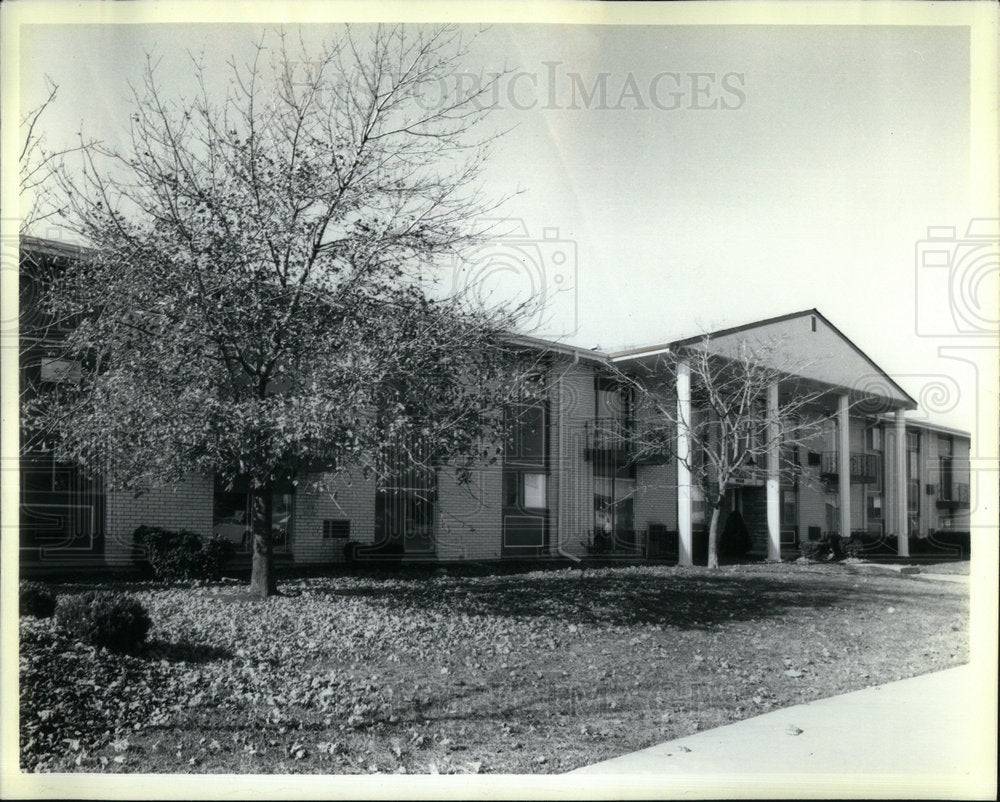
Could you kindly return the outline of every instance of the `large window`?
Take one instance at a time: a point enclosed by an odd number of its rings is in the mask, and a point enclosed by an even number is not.
[[[635,531],[634,508],[636,485],[635,463],[630,459],[630,435],[634,427],[632,398],[629,389],[598,377],[595,386],[595,429],[612,434],[595,451],[593,458],[594,486],[594,545],[601,551],[633,551],[637,544]]]
[[[234,544],[238,552],[251,553],[253,545],[252,536],[255,527],[263,527],[264,513],[264,499],[259,496],[252,497],[256,500],[253,507],[248,484],[245,479],[238,479],[229,486],[216,476],[213,500],[213,534]],[[272,496],[272,534],[274,550],[279,553],[289,551],[291,546],[294,512],[294,488],[289,485],[274,492]]]
[[[907,432],[906,437],[906,465],[907,487],[907,507],[909,523],[909,535],[916,535],[919,530],[920,506],[920,438],[918,432]]]
[[[601,540],[612,550],[632,550],[636,545],[634,514],[634,501],[636,490],[636,479],[620,476],[594,476],[594,510],[595,540]]]
[[[377,487],[375,513],[376,544],[403,553],[426,553],[435,551],[434,541],[437,475],[428,458],[429,450],[419,444],[412,444],[408,450],[387,446],[383,454],[386,463],[386,474]]]
[[[954,486],[953,442],[951,437],[938,437],[939,481],[939,489],[940,498],[948,501],[955,499]]]
[[[548,546],[550,515],[549,511],[548,404],[544,399],[512,405],[506,410],[508,436],[503,455],[503,532],[502,549],[506,556],[522,556],[542,553]]]
[[[56,461],[51,453],[39,450],[21,459],[20,466],[20,543],[23,559],[43,559],[50,554],[63,558],[96,556],[103,553],[105,514],[105,498],[101,481],[88,476],[84,471],[70,464]]]

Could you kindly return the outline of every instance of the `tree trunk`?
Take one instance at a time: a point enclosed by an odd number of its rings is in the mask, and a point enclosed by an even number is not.
[[[712,514],[709,528],[708,543],[707,568],[718,568],[718,524],[720,516],[720,507],[715,505],[712,509]]]
[[[253,537],[252,571],[250,585],[250,593],[264,599],[278,594],[273,562],[273,492],[269,488],[251,490],[252,531]]]

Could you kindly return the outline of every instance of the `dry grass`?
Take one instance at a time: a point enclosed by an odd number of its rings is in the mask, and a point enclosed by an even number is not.
[[[139,659],[154,668],[147,688],[119,687],[116,692],[150,700],[155,709],[134,722],[119,716],[69,750],[32,748],[33,766],[43,770],[282,773],[439,772],[560,772],[773,709],[957,665],[968,660],[968,591],[965,585],[843,565],[736,565],[717,570],[655,566],[544,571],[504,576],[348,575],[286,583],[282,590],[302,595],[261,603],[239,600],[231,586],[188,589],[131,586],[153,615],[153,647]],[[22,722],[38,714],[38,699],[23,698]],[[42,696],[44,682],[59,683],[38,668],[34,694]],[[40,621],[33,630],[41,638],[57,637]]]

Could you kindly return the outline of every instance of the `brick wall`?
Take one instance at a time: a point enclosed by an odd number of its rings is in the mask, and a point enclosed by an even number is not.
[[[126,565],[132,561],[132,534],[139,525],[157,526],[175,530],[186,529],[208,537],[211,533],[213,512],[213,480],[203,477],[193,476],[173,486],[151,489],[137,495],[129,491],[113,491],[106,494],[106,523],[105,562],[109,565]]]
[[[437,558],[441,560],[480,560],[499,559],[501,555],[502,533],[501,505],[502,497],[502,469],[498,465],[483,467],[473,471],[468,483],[460,485],[453,471],[446,468],[439,471],[438,480],[435,537]]]
[[[295,502],[292,552],[294,561],[312,563],[343,562],[344,558],[343,550],[345,539],[339,538],[323,539],[323,521],[329,519],[350,521],[349,540],[361,543],[373,543],[375,533],[375,482],[360,475],[345,474],[326,481],[326,487],[320,489],[304,483],[296,494]]]
[[[670,530],[676,530],[677,493],[676,482],[676,463],[672,461],[663,465],[641,465],[637,467],[637,487],[635,507],[636,528],[645,529],[651,524],[665,525]]]

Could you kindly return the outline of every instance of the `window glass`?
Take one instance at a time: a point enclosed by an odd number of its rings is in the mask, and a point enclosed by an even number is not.
[[[56,358],[42,358],[40,365],[40,377],[43,382],[62,383],[79,383],[81,376],[81,367],[79,362]]]
[[[546,493],[546,475],[538,473],[523,473],[523,504],[526,509],[545,509],[547,506]]]
[[[878,427],[873,427],[868,430],[868,446],[870,451],[880,452],[883,450],[882,441],[882,430]]]
[[[695,485],[690,486],[691,504],[691,511],[692,525],[698,526],[706,524],[706,506],[702,489]]]
[[[545,462],[545,437],[546,417],[544,404],[527,405],[521,404],[510,408],[509,413],[511,422],[505,454],[505,461],[538,464]]]
[[[780,512],[780,522],[782,527],[791,527],[796,525],[797,521],[797,495],[795,489],[792,488],[782,489],[782,504]]]
[[[254,515],[259,523],[263,523],[264,511],[263,499],[258,497],[255,511],[250,510],[250,496],[245,482],[238,482],[232,487],[228,487],[217,477],[215,483],[213,499],[213,534],[234,544],[238,550],[249,553],[252,549],[252,522]],[[272,528],[273,548],[278,551],[287,551],[291,545],[294,511],[294,498],[291,492],[275,491],[272,497]]]

